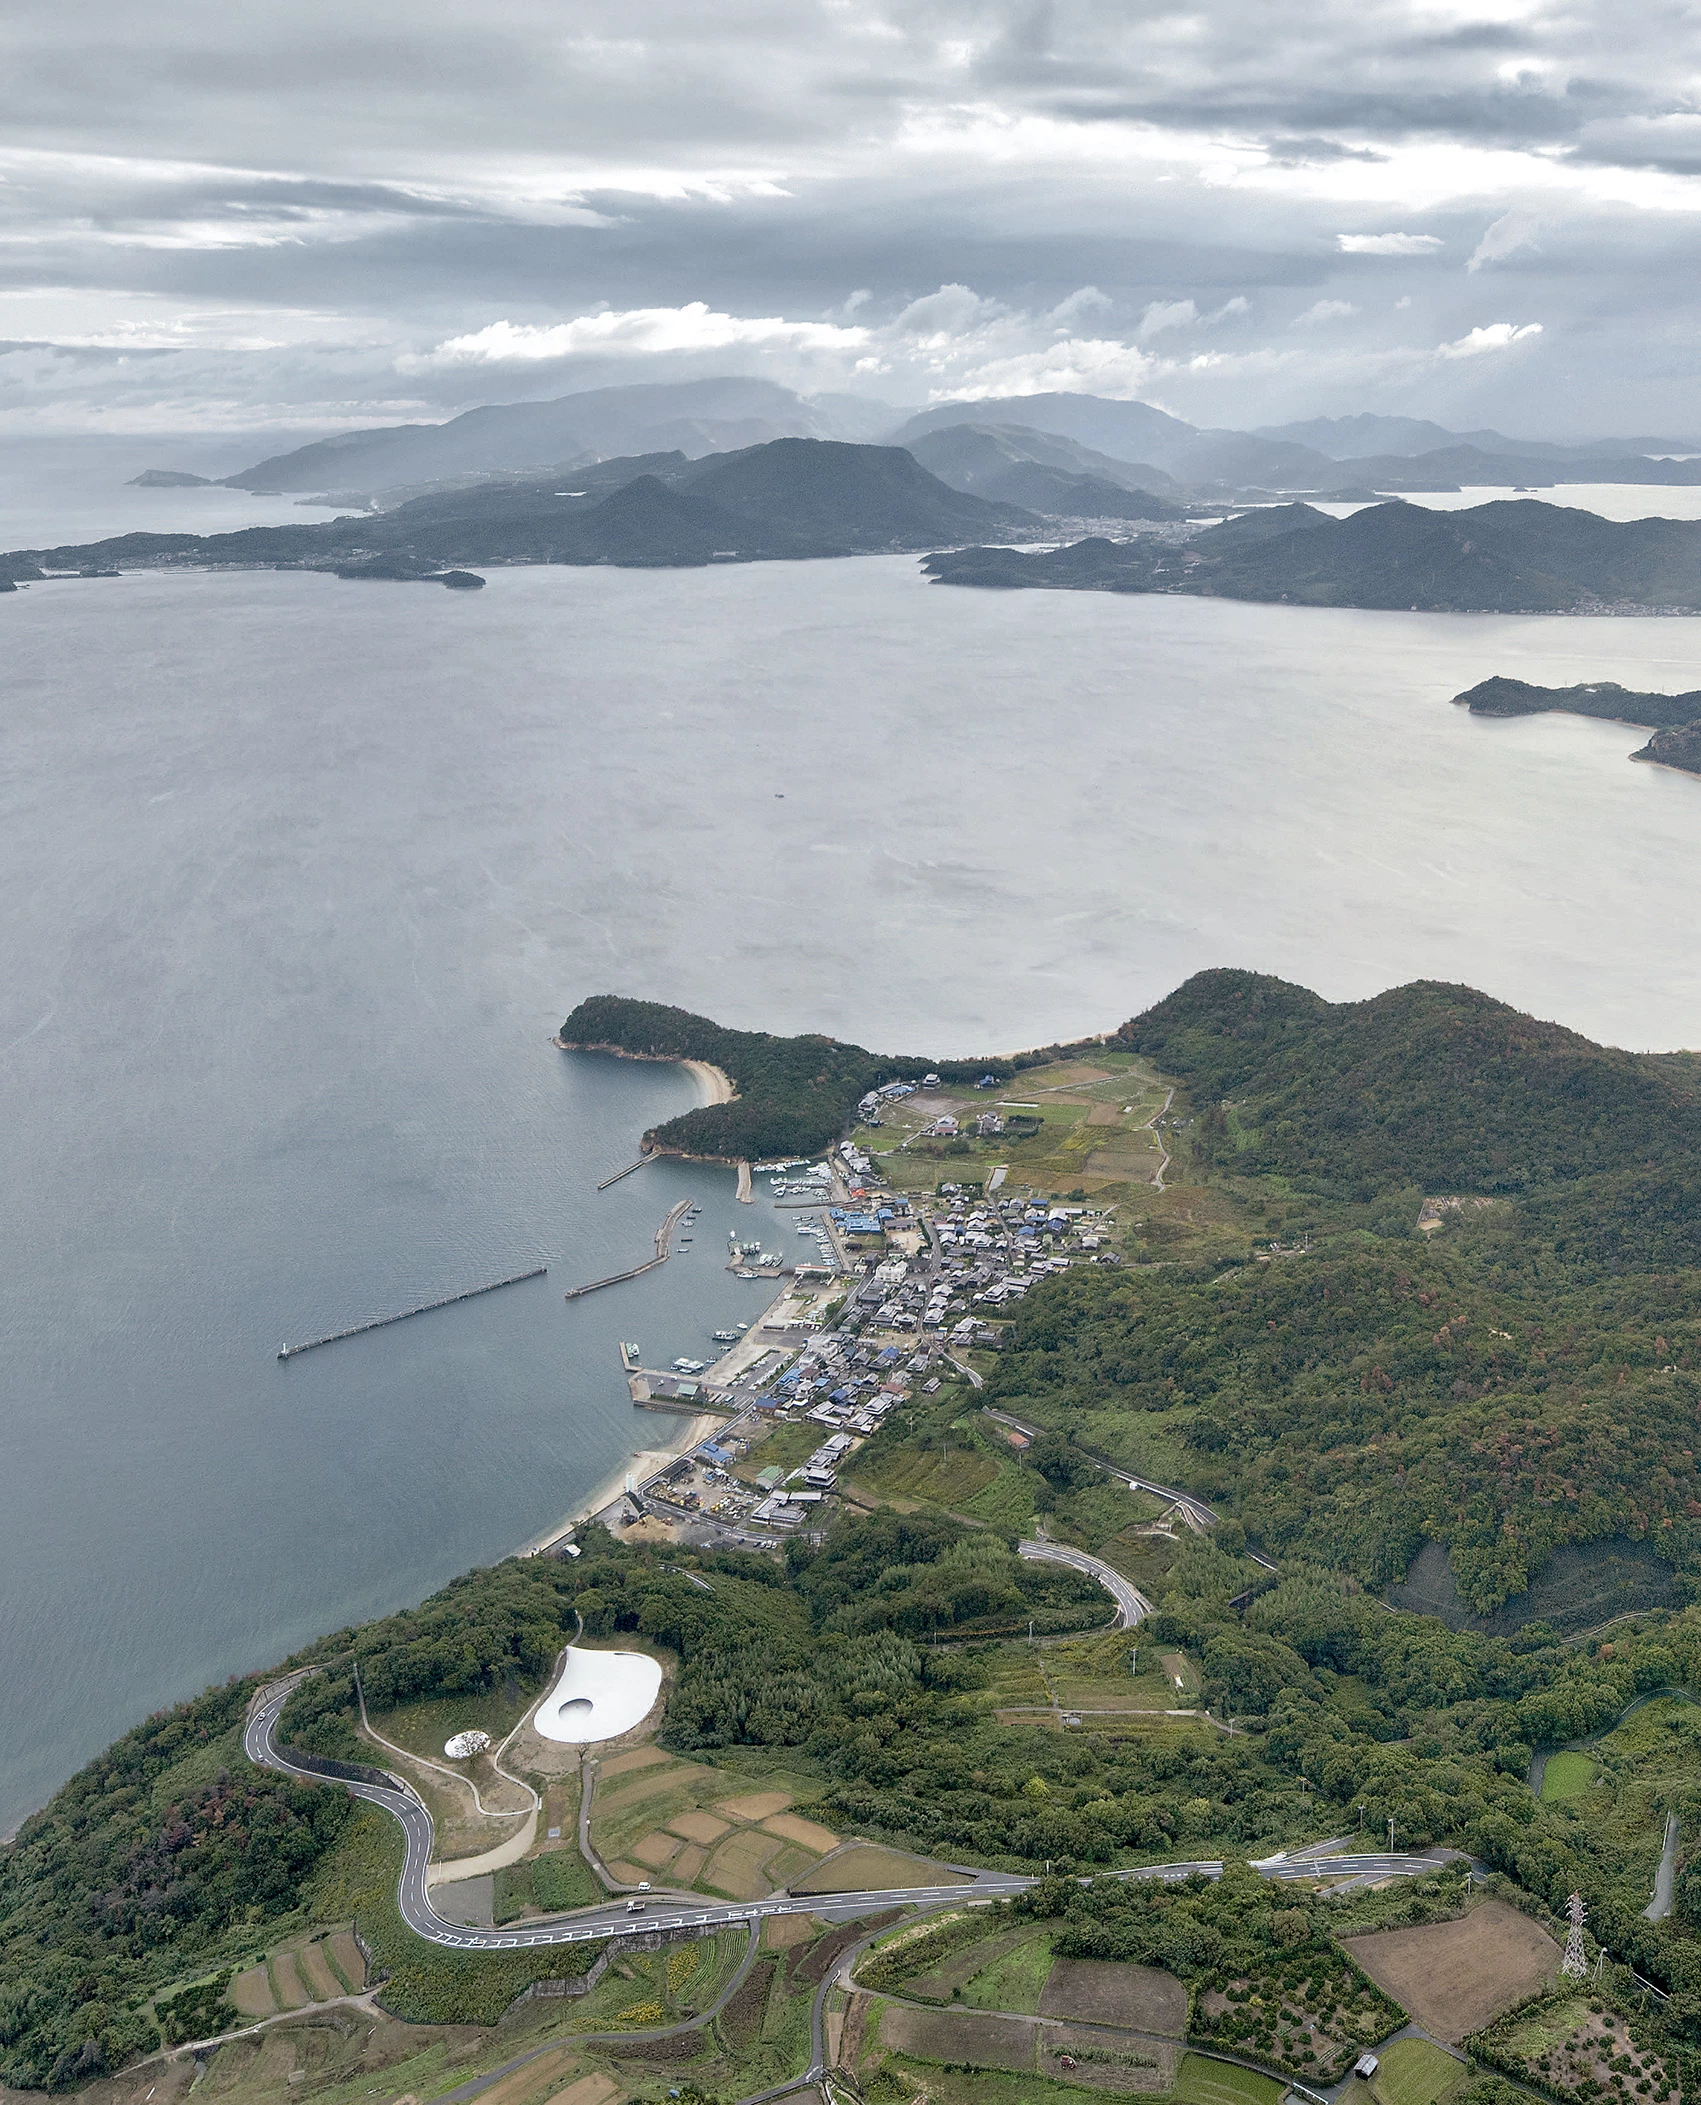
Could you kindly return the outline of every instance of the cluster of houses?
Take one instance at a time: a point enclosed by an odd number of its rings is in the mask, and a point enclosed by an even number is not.
[[[930,1223],[941,1258],[929,1286],[922,1328],[948,1327],[954,1317],[953,1343],[962,1329],[972,1338],[975,1308],[995,1313],[1025,1295],[1032,1284],[1077,1262],[1118,1262],[1102,1248],[1106,1238],[1104,1217],[1091,1207],[1021,1200],[976,1199],[943,1191]]]
[[[694,1456],[682,1458],[644,1488],[651,1499],[724,1529],[762,1528],[767,1540],[820,1522],[846,1459],[909,1395],[936,1393],[954,1355],[1003,1344],[999,1318],[1038,1281],[1080,1262],[1112,1263],[1106,1216],[1089,1206],[1001,1196],[996,1172],[983,1190],[948,1184],[912,1203],[877,1179],[869,1155],[848,1141],[839,1147],[839,1187],[847,1203],[827,1207],[839,1236],[885,1237],[883,1254],[849,1273],[832,1328],[809,1334],[794,1359],[777,1347],[739,1381],[737,1418]],[[825,1437],[800,1467],[762,1469],[753,1486],[737,1479],[729,1467],[765,1422],[819,1425]],[[829,1195],[828,1173],[790,1162],[766,1166],[798,1196]],[[893,1083],[863,1101],[864,1120],[877,1124],[879,1104],[938,1083],[932,1075],[921,1084]],[[997,1131],[1002,1121],[991,1111],[976,1121],[977,1129]]]

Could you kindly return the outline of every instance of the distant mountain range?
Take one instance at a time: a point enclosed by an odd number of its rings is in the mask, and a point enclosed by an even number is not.
[[[989,424],[950,425],[929,430],[908,441],[907,450],[932,473],[953,488],[1053,516],[1140,521],[1178,520],[1187,516],[1183,508],[1153,493],[1159,488],[1177,489],[1170,476],[1143,464],[1126,464],[1071,440],[1016,426]]]
[[[1039,534],[1044,524],[1032,513],[949,488],[901,449],[789,437],[692,461],[679,451],[616,460],[538,480],[493,482],[436,492],[375,514],[220,534],[130,534],[101,542],[0,555],[0,579],[33,580],[47,573],[180,564],[318,568],[357,578],[439,577],[446,568],[512,563],[665,567],[929,548],[968,537]]]
[[[1038,554],[993,547],[931,555],[923,568],[945,584],[1197,595],[1324,606],[1461,611],[1547,612],[1654,606],[1701,612],[1701,522],[1648,519],[1616,524],[1574,508],[1513,499],[1445,513],[1398,502],[1369,507],[1339,521],[1302,503],[1251,511],[1173,546],[1148,538],[1123,543],[1097,537]]]
[[[258,462],[224,479],[224,485],[260,493],[303,491],[373,492],[479,475],[521,475],[618,456],[679,450],[691,458],[748,447],[786,436],[870,439],[889,428],[894,414],[887,405],[857,397],[826,396],[809,401],[770,381],[737,377],[599,389],[552,400],[475,408],[440,425],[409,424],[341,434]]]
[[[1186,535],[1087,536],[1035,553],[1008,544],[1058,538],[1057,517],[1159,520],[1178,515],[1175,505],[1110,478],[1148,473],[1103,459],[1104,474],[1076,468],[1093,454],[1014,427],[941,426],[913,442],[970,489],[954,488],[903,448],[792,437],[691,460],[680,450],[619,458],[529,478],[505,478],[447,487],[377,512],[213,535],[143,534],[0,556],[0,587],[49,575],[177,564],[316,567],[349,577],[426,578],[498,563],[674,567],[889,551],[931,551],[923,568],[938,582],[961,585],[1184,594],[1320,605],[1451,611],[1573,611],[1596,606],[1701,611],[1701,521],[1607,521],[1580,509],[1518,499],[1447,512],[1396,501],[1364,507],[1341,521],[1303,502],[1260,505]],[[980,492],[1022,490],[1043,499],[1049,514]]]
[[[1177,502],[1191,495],[1211,501],[1251,493],[1338,494],[1607,480],[1657,484],[1701,483],[1701,462],[1658,457],[1701,453],[1696,439],[1646,437],[1567,444],[1510,438],[1491,429],[1457,433],[1424,419],[1366,414],[1244,430],[1200,428],[1148,404],[1057,392],[940,404],[912,416],[867,398],[838,394],[806,398],[766,380],[731,377],[593,390],[546,401],[480,407],[439,424],[406,424],[338,435],[259,461],[223,479],[226,486],[268,493],[332,493],[338,501],[398,500],[453,483],[505,478],[531,479],[624,456],[678,452],[690,459],[749,448],[785,436],[908,447],[949,485],[1059,517],[1125,517],[1098,492],[1052,479],[1077,476]],[[997,433],[1003,467],[964,440],[946,440],[950,432]],[[189,481],[179,470],[155,469],[136,479],[143,484]],[[1009,470],[1030,465],[1053,472],[1000,480]]]
[[[997,416],[1002,426],[1065,438],[1125,462],[1137,462],[1147,488],[1161,475],[1163,494],[1292,493],[1322,496],[1449,490],[1467,486],[1516,487],[1581,481],[1690,486],[1701,481],[1701,460],[1657,457],[1701,453],[1701,443],[1679,439],[1608,440],[1572,446],[1508,439],[1492,430],[1459,435],[1422,420],[1367,415],[1249,431],[1197,428],[1147,405],[1068,394],[1042,394],[997,401],[944,404],[911,419],[892,434],[892,442],[910,447],[926,435]]]
[[[1348,417],[1322,418],[1257,429],[1252,436],[1306,446],[1336,462],[1375,456],[1417,457],[1463,444],[1495,456],[1572,459],[1611,455],[1695,453],[1701,449],[1695,440],[1649,437],[1600,440],[1565,444],[1511,438],[1490,428],[1461,434],[1424,419],[1361,413]]]

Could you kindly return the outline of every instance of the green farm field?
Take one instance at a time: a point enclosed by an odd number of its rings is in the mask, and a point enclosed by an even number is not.
[[[1196,2052],[1189,2052],[1183,2057],[1173,2093],[1177,2105],[1276,2105],[1286,2086],[1278,2080]]]
[[[1379,2066],[1370,2086],[1378,2105],[1441,2105],[1468,2081],[1469,2072],[1465,2064],[1427,2040],[1412,2037],[1395,2040],[1379,2057]]]

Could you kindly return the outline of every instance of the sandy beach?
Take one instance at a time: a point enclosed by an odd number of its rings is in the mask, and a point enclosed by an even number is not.
[[[703,1090],[705,1105],[719,1104],[733,1101],[735,1093],[731,1081],[724,1071],[709,1063],[693,1060],[687,1060],[680,1063],[695,1079]]]
[[[555,1540],[568,1529],[588,1519],[620,1494],[629,1476],[640,1482],[670,1460],[710,1437],[726,1420],[721,1414],[703,1414],[691,1418],[679,1417],[674,1421],[678,1429],[661,1444],[633,1452],[625,1462],[568,1514],[524,1544],[516,1554],[528,1555]]]

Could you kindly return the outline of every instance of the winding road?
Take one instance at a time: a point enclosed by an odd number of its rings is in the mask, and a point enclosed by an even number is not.
[[[1157,1496],[1179,1510],[1187,1524],[1198,1532],[1205,1533],[1217,1524],[1220,1515],[1205,1501],[1178,1488],[1147,1479],[1094,1450],[1078,1446],[1078,1451],[1127,1486]],[[1007,1412],[985,1405],[983,1415],[1036,1439],[1046,1429],[1022,1420]],[[1251,1560],[1272,1571],[1277,1569],[1273,1561],[1249,1548],[1245,1553]]]
[[[428,1875],[434,1843],[433,1817],[407,1782],[386,1772],[382,1783],[329,1775],[278,1742],[278,1722],[293,1690],[314,1668],[306,1668],[265,1686],[254,1697],[244,1731],[244,1753],[252,1763],[308,1782],[339,1781],[352,1795],[389,1813],[404,1829],[405,1855],[397,1893],[398,1910],[409,1929],[430,1943],[458,1950],[507,1951],[663,1931],[754,1924],[769,1916],[806,1915],[838,1921],[896,1906],[923,1907],[1011,1897],[1038,1883],[1030,1876],[993,1872],[966,1865],[941,1867],[955,1874],[950,1884],[797,1896],[783,1890],[756,1901],[728,1904],[681,1892],[657,1891],[638,1901],[616,1899],[554,1918],[501,1929],[454,1923],[437,1912],[429,1896]],[[1282,1853],[1252,1866],[1270,1880],[1416,1875],[1435,1870],[1450,1852],[1429,1856],[1397,1852],[1336,1854],[1331,1843],[1303,1853]],[[1066,1564],[1097,1577],[1117,1602],[1119,1626],[1132,1628],[1150,1609],[1150,1604],[1112,1568],[1084,1552],[1051,1543],[1022,1542],[1022,1555]],[[1221,1876],[1221,1860],[1187,1860],[1107,1874],[1119,1877],[1178,1880],[1194,1875]],[[588,1842],[588,1804],[581,1822],[581,1842]]]
[[[1115,1600],[1118,1609],[1113,1628],[1133,1628],[1154,1611],[1151,1603],[1127,1580],[1104,1561],[1078,1549],[1049,1541],[1023,1540],[1018,1543],[1018,1555],[1027,1560],[1061,1564],[1095,1578]]]

